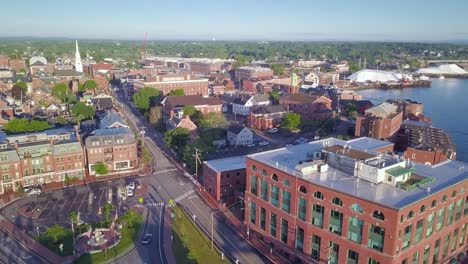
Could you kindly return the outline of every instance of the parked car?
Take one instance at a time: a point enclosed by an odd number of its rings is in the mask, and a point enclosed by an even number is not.
[[[273,128],[266,131],[269,133],[275,133],[279,131],[278,128]]]
[[[132,189],[128,187],[127,188],[127,197],[131,197],[134,196],[134,192],[133,189]]]
[[[128,187],[132,189],[133,191],[135,189],[136,185],[134,181],[130,181],[132,182],[129,182]]]
[[[247,147],[255,147],[255,144],[248,144]]]
[[[147,245],[151,243],[152,239],[152,234],[145,234],[142,240],[142,244]]]
[[[38,195],[42,193],[42,190],[39,188],[33,188],[31,189],[27,192],[27,194],[28,196],[33,195]]]
[[[259,143],[260,146],[264,146],[269,145],[269,142],[265,141]]]

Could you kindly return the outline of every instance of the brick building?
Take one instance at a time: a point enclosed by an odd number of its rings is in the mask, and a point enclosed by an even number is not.
[[[288,85],[291,83],[291,79],[289,76],[279,77],[268,76],[266,77],[261,77],[257,78],[245,79],[242,80],[242,84],[243,90],[248,92],[255,93],[261,92],[265,91],[265,86],[270,85]]]
[[[208,79],[200,79],[193,75],[189,74],[182,75],[178,74],[168,74],[165,75],[148,76],[145,81],[137,80],[134,81],[134,86],[137,90],[145,87],[149,87],[154,88],[162,92],[163,95],[166,95],[173,90],[182,89],[184,90],[185,95],[197,95],[208,96]]]
[[[68,177],[82,179],[85,173],[84,158],[84,150],[75,131],[71,131],[64,129],[53,129],[42,132],[36,133],[14,135],[3,138],[0,147],[0,166],[2,166],[2,177],[0,180],[0,193],[10,190],[17,191],[19,185],[26,186],[55,182],[63,182]]]
[[[423,104],[418,102],[407,99],[388,99],[387,102],[394,105],[398,107],[397,110],[399,112],[403,112],[403,119],[416,120],[420,120],[421,117],[423,117]]]
[[[212,72],[219,72],[222,68],[222,63],[212,62],[198,62],[194,61],[189,63],[189,68],[192,73],[204,74],[208,74]]]
[[[21,70],[27,70],[26,63],[24,60],[20,59],[10,59],[9,62],[10,68],[18,72]]]
[[[355,135],[358,137],[366,136],[367,137],[371,137],[377,139],[389,139],[393,137],[397,133],[401,126],[403,118],[403,112],[399,112],[397,106],[385,102],[381,104],[366,110],[364,116],[359,116],[356,120]]]
[[[235,70],[235,78],[239,80],[248,79],[258,78],[269,77],[273,77],[273,73],[272,69],[268,68],[259,67],[243,66],[245,67],[240,67]]]
[[[183,110],[184,106],[192,106],[203,114],[214,113],[222,114],[222,103],[220,99],[216,97],[203,97],[199,95],[186,95],[184,96],[167,96],[162,102],[163,108],[163,112],[167,117],[171,118],[175,116],[180,118],[184,117]]]
[[[466,238],[468,198],[465,191],[468,186],[468,165],[457,161],[449,161],[434,167],[416,164],[381,153],[392,149],[392,143],[366,138],[361,138],[345,142],[332,138],[246,156],[246,168],[245,219],[249,235],[258,237],[271,246],[272,250],[281,254],[294,263],[368,263],[372,264],[445,263],[466,251]]]
[[[262,106],[254,108],[247,116],[247,126],[253,129],[262,131],[277,127],[281,125],[282,118],[288,113],[290,113],[288,105],[273,105],[271,106]]]
[[[95,166],[100,163],[106,163],[109,173],[113,173],[128,170],[137,169],[138,167],[137,142],[132,131],[128,128],[120,127],[121,128],[99,129],[95,130],[93,135],[88,136],[85,140],[86,152],[89,172],[92,176],[96,174],[94,170]]]
[[[203,162],[203,185],[207,192],[211,194],[218,202],[227,206],[236,202],[244,196],[246,181],[246,165],[245,156],[240,156],[238,157],[234,157],[222,159],[206,161]]]
[[[332,109],[332,101],[328,98],[322,95],[310,95],[297,93],[279,99],[279,103],[284,105],[288,105],[290,111],[300,114],[302,119],[311,120],[323,120],[335,117],[335,113]]]
[[[10,68],[9,63],[9,57],[6,55],[0,55],[0,69],[8,69]]]
[[[411,121],[405,121],[396,137],[396,149],[399,151],[404,152],[403,157],[412,161],[429,165],[435,165],[450,160],[456,160],[456,148],[450,136],[442,130],[422,123],[418,123]]]

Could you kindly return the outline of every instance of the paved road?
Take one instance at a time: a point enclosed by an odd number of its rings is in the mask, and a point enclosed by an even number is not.
[[[4,232],[0,230],[0,263],[31,264],[36,264],[47,263],[28,249],[21,244],[14,240]]]

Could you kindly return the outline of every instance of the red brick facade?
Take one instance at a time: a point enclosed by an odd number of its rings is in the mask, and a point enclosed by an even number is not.
[[[371,137],[377,139],[388,139],[392,137],[397,133],[400,128],[402,124],[403,119],[403,112],[400,112],[392,116],[384,118],[367,116],[362,117],[358,117],[356,120],[355,135],[358,137]]]
[[[279,103],[284,104],[289,106],[290,111],[300,114],[302,119],[311,120],[322,120],[335,117],[335,113],[332,109],[332,100],[326,97],[322,96],[318,97],[308,96],[298,94],[288,97],[284,98],[280,98]],[[296,96],[300,97],[302,98],[296,98]]]
[[[148,76],[146,82],[139,81],[135,81],[135,88],[140,89],[144,87],[149,87],[154,88],[162,92],[163,95],[167,95],[169,93],[174,90],[180,89],[184,90],[185,95],[197,95],[208,96],[208,79],[199,79],[191,75],[159,75],[157,76]]]
[[[246,172],[245,168],[241,169],[232,170],[228,171],[218,172],[212,169],[205,163],[203,166],[203,183],[206,191],[212,195],[218,203],[223,203],[227,206],[234,203],[238,201],[240,195],[245,191],[246,181]]]

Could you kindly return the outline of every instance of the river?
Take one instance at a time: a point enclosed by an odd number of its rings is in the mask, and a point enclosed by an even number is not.
[[[457,159],[461,161],[468,162],[468,79],[452,79],[448,78],[443,80],[437,79],[433,79],[431,88],[423,87],[419,87],[400,89],[389,89],[385,90],[379,89],[369,89],[357,91],[360,95],[376,104],[383,102],[388,99],[409,99],[423,103],[424,105],[423,111],[425,115],[431,117],[433,126],[441,128],[446,132],[450,134],[456,145],[457,153]]]

